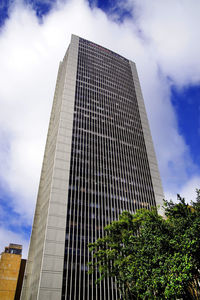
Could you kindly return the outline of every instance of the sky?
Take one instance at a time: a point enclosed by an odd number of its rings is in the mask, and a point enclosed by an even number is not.
[[[59,63],[63,58],[70,41],[71,34],[75,34],[99,44],[120,54],[136,63],[140,80],[161,176],[164,192],[166,199],[175,199],[177,192],[188,200],[195,199],[195,189],[200,187],[200,30],[200,0],[120,0],[116,1],[76,0],[1,0],[0,5],[0,162],[0,252],[10,243],[18,243],[23,245],[23,257],[27,256],[30,235],[37,194],[44,149],[58,68]]]

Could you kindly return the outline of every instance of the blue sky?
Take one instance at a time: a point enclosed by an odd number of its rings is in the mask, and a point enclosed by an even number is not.
[[[126,0],[122,1],[68,0],[45,0],[41,1],[29,0],[2,0],[0,6],[0,78],[1,82],[0,93],[0,245],[0,251],[10,242],[22,243],[24,247],[24,257],[27,253],[28,245],[37,192],[47,130],[59,62],[63,57],[70,40],[71,32],[100,44],[136,62],[140,79],[161,175],[164,190],[166,198],[174,198],[177,192],[188,199],[195,198],[195,188],[200,188],[200,66],[199,61],[200,57],[199,19],[200,5],[199,1],[175,0]]]

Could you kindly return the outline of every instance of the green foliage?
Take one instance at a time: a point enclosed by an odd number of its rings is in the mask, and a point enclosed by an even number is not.
[[[94,243],[89,245],[90,250],[93,254],[94,259],[90,264],[90,273],[98,269],[101,275],[100,280],[106,277],[115,277],[123,299],[200,299],[200,284],[199,280],[200,276],[200,192],[198,189],[197,194],[197,201],[187,205],[184,199],[178,195],[178,203],[165,201],[165,218],[158,215],[156,209],[148,210],[139,210],[133,215],[128,212],[123,212],[118,221],[114,221],[105,228],[105,237],[99,239]]]

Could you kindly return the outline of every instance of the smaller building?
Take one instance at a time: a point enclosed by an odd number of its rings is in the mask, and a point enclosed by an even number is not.
[[[14,244],[9,244],[9,246],[5,247],[5,251],[1,254],[0,265],[0,300],[14,300],[15,296],[15,294],[18,278],[20,268],[22,252],[22,245]]]

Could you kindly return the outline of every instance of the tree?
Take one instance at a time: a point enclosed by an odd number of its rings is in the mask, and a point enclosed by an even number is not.
[[[133,215],[128,212],[123,212],[118,221],[114,221],[105,228],[105,236],[89,246],[94,258],[90,265],[90,272],[94,272],[97,269],[100,273],[99,281],[106,277],[115,277],[123,299],[200,299],[200,285],[199,281],[200,275],[200,201],[193,202],[189,205],[178,195],[178,203],[165,201],[165,212],[166,218],[159,216],[155,208],[151,210],[139,210]]]

